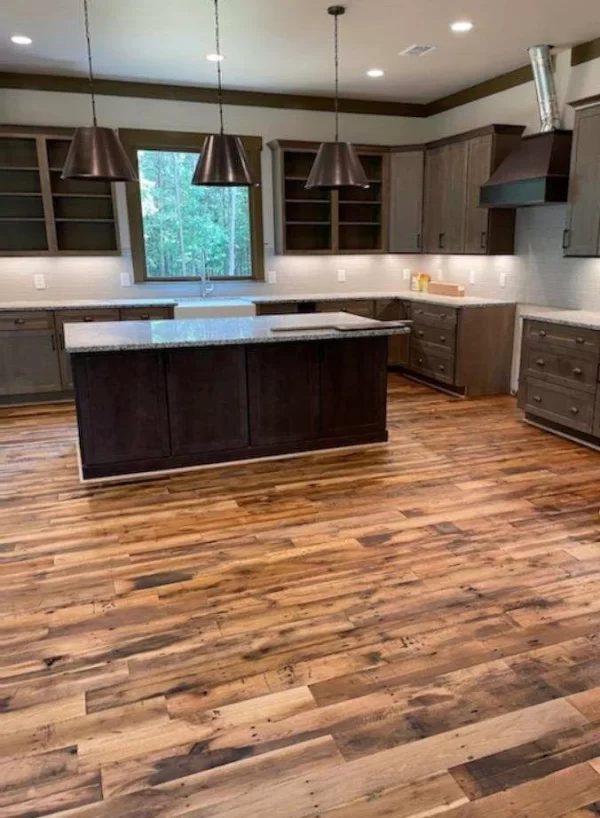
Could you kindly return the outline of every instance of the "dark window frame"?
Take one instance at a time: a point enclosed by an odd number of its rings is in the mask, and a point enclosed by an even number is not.
[[[264,280],[264,247],[261,164],[262,138],[254,136],[241,136],[242,141],[246,150],[251,168],[260,183],[250,189],[249,201],[252,269],[252,276],[214,276],[214,281],[237,281]],[[200,152],[208,135],[204,133],[129,129],[119,129],[119,135],[137,174],[138,170],[137,151],[142,150],[152,150],[182,152]],[[149,277],[147,273],[140,185],[134,182],[126,184],[126,194],[134,278],[135,283],[201,281],[199,276],[177,277]]]

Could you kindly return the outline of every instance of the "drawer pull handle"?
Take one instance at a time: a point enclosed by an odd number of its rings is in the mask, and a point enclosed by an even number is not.
[[[139,317],[143,320],[148,320],[150,317],[150,315],[148,314],[143,314]]]
[[[17,325],[21,325],[25,324],[25,319],[21,318],[18,318],[17,320],[16,318],[14,323]]]
[[[91,316],[84,316],[84,322],[91,322],[93,321],[93,317]]]
[[[584,338],[579,336],[579,337],[576,338],[576,343],[579,344],[583,344],[585,343],[585,339]]]
[[[534,401],[538,403],[540,403],[542,402],[542,398],[540,396],[536,395],[535,397],[534,395]]]
[[[481,231],[480,249],[485,250],[487,249],[487,232],[485,231]]]
[[[575,367],[572,371],[573,374],[579,376],[583,374],[583,372],[581,368],[577,367]]]
[[[441,334],[440,339],[441,342],[445,342],[446,340],[446,336],[442,335]]]
[[[545,366],[545,362],[544,360],[540,358],[541,359],[537,359],[536,362],[537,365],[542,367]]]
[[[573,415],[577,415],[579,412],[579,408],[572,406],[574,407],[570,407],[570,410]]]
[[[446,319],[447,315],[445,313],[441,313],[443,314],[440,314],[440,318],[442,319]]]
[[[539,336],[543,338],[546,337],[547,334],[546,331],[542,330],[539,331]]]
[[[422,330],[418,330],[417,334],[419,337],[423,337],[424,335],[424,331]]]

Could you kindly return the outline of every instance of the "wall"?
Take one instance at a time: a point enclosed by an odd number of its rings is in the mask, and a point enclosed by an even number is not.
[[[476,257],[400,256],[276,257],[273,252],[273,218],[270,152],[266,149],[263,157],[264,207],[267,268],[277,271],[277,285],[226,282],[216,286],[215,293],[243,294],[248,292],[331,291],[404,289],[403,268],[426,270],[434,276],[464,283],[469,293],[554,306],[600,308],[600,259],[564,260],[560,244],[565,220],[564,206],[523,209],[517,216],[516,256],[492,258]],[[153,284],[122,288],[120,274],[131,270],[125,207],[119,206],[124,252],[123,258],[57,259],[0,259],[0,300],[168,295],[197,295],[199,284]],[[529,83],[425,120],[370,116],[342,115],[342,134],[353,141],[392,144],[423,142],[496,122],[528,125],[529,130],[536,128],[538,122],[534,83]],[[184,130],[213,130],[217,124],[214,106],[166,101],[100,97],[99,114],[102,122],[114,126]],[[262,135],[265,142],[275,138],[331,139],[332,117],[328,113],[235,107],[226,108],[226,126],[233,132]],[[85,96],[23,91],[0,91],[0,121],[17,124],[74,125],[89,120],[89,101]],[[558,92],[566,126],[572,125],[572,111],[566,102],[600,92],[600,59],[571,68],[569,50],[557,57],[556,75]],[[33,290],[33,273],[45,272],[47,290]],[[347,283],[337,284],[336,270],[346,269]],[[500,274],[506,274],[506,287],[500,287]],[[470,272],[475,271],[475,284],[469,284]],[[118,194],[121,206],[124,197],[121,189]]]

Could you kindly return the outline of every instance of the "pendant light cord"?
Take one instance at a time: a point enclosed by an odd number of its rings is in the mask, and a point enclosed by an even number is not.
[[[334,14],[334,48],[335,56],[334,60],[335,66],[335,143],[339,142],[339,42],[338,23],[339,21],[338,14]]]
[[[223,113],[222,71],[221,68],[221,59],[218,59],[217,62],[217,67],[218,87],[217,94],[219,113],[220,130],[221,136],[224,132]],[[218,0],[214,0],[216,53],[219,58],[221,57],[220,44],[220,32],[219,9],[219,5]]]
[[[93,118],[93,126],[97,128],[96,100],[95,98],[94,81],[95,81],[93,68],[91,42],[89,19],[88,0],[84,0],[84,10],[85,30],[87,47],[88,61],[89,82],[92,108]]]

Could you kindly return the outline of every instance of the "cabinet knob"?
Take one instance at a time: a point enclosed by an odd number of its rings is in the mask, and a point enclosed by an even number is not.
[[[536,360],[536,364],[541,367],[545,366],[545,360],[540,358]]]
[[[417,334],[419,337],[423,337],[424,336],[424,332],[423,330],[419,330],[417,333]]]
[[[445,372],[445,365],[439,365],[439,370],[443,372],[444,370]]]
[[[540,403],[542,402],[542,398],[540,396],[536,395],[535,397],[534,395],[534,401],[538,403]]]
[[[419,358],[418,359],[418,363],[421,364],[423,363],[423,358],[421,357]]]
[[[542,330],[539,331],[539,336],[543,338],[546,337],[547,334],[546,331]]]
[[[579,412],[579,408],[572,406],[571,408],[570,406],[570,411],[573,415],[577,415]]]
[[[579,376],[583,374],[582,369],[579,367],[575,367],[572,371],[573,374]]]
[[[576,343],[579,344],[583,344],[585,343],[585,339],[584,338],[579,336],[579,337],[576,338]]]
[[[442,335],[440,335],[440,340],[441,342],[445,342],[446,340],[446,336]]]
[[[21,318],[18,318],[17,320],[16,318],[14,323],[17,325],[21,325],[25,324],[25,319]]]

